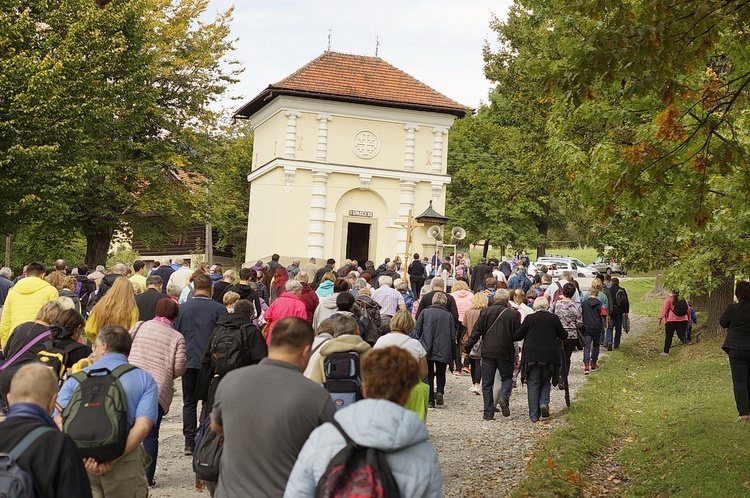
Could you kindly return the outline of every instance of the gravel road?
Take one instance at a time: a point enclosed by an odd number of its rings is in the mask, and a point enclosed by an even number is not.
[[[444,406],[429,410],[427,423],[431,442],[437,450],[440,458],[445,497],[503,497],[524,478],[526,464],[532,458],[538,441],[551,431],[565,423],[564,419],[553,416],[565,408],[564,392],[553,387],[551,395],[551,410],[553,415],[548,421],[535,424],[530,422],[525,387],[520,384],[513,391],[510,403],[511,416],[506,418],[498,414],[494,421],[483,421],[482,416],[482,397],[469,391],[471,380],[469,374],[458,376],[448,373]],[[181,412],[182,399],[178,393],[175,397],[170,411],[162,422],[160,453],[157,472],[157,487],[152,490],[152,497],[175,497],[186,498],[208,496],[207,492],[199,493],[194,490],[190,458],[182,455]],[[583,376],[582,352],[573,352],[570,382],[571,397],[588,378],[596,377],[598,372]],[[641,319],[632,318],[632,328],[634,332],[640,329]],[[606,358],[601,366],[606,368]],[[603,351],[602,357],[609,353]]]

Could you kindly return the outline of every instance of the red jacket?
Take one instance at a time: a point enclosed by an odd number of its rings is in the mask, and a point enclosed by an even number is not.
[[[305,305],[299,297],[289,292],[285,292],[275,300],[265,312],[264,317],[265,321],[269,324],[268,329],[268,334],[266,340],[267,344],[270,344],[274,323],[284,318],[295,316],[307,320],[307,311]]]
[[[303,284],[302,292],[300,298],[304,304],[307,312],[307,316],[306,320],[310,323],[314,322],[313,321],[314,313],[319,303],[319,298],[315,291],[308,284]]]
[[[673,313],[674,305],[674,296],[670,296],[665,300],[662,311],[659,317],[660,320],[664,320],[666,322],[680,322],[684,321],[690,323],[691,319],[691,307],[688,301],[688,310],[686,316],[678,316]]]

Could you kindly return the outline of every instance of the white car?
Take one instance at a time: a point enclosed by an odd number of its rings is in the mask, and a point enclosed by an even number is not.
[[[599,273],[597,269],[587,265],[578,259],[576,258],[553,258],[542,258],[536,262],[537,267],[543,264],[548,266],[549,271],[547,272],[552,276],[559,276],[562,271],[569,271],[577,278],[595,278],[598,273]]]

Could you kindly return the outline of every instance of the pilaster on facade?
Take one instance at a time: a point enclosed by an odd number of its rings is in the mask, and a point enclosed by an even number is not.
[[[401,180],[400,183],[399,212],[399,219],[408,221],[409,211],[414,209],[415,201],[415,192],[417,184],[416,182],[409,180]],[[397,254],[404,254],[406,250],[407,228],[405,227],[399,227],[397,234]]]
[[[318,126],[316,160],[318,162],[327,162],[328,134],[328,123],[334,118],[329,114],[317,114]]]
[[[415,133],[420,129],[419,125],[409,123],[404,126],[406,133],[405,148],[404,171],[414,171],[415,149]]]
[[[331,172],[322,170],[314,170],[311,172],[312,182],[308,236],[308,257],[325,258],[325,234],[326,212],[327,182]]]
[[[301,117],[301,112],[296,110],[287,110],[285,113],[287,120],[285,146],[285,157],[292,159],[296,157],[297,141],[297,119]]]
[[[444,136],[448,133],[448,128],[442,127],[435,127],[433,130],[434,137],[433,141],[432,158],[432,173],[440,174],[442,171],[442,167],[444,151]]]

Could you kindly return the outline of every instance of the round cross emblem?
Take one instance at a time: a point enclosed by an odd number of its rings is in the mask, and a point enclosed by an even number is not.
[[[380,147],[380,141],[377,135],[373,132],[369,130],[362,130],[355,134],[353,142],[353,148],[356,155],[364,159],[369,159],[374,157],[378,154]]]

